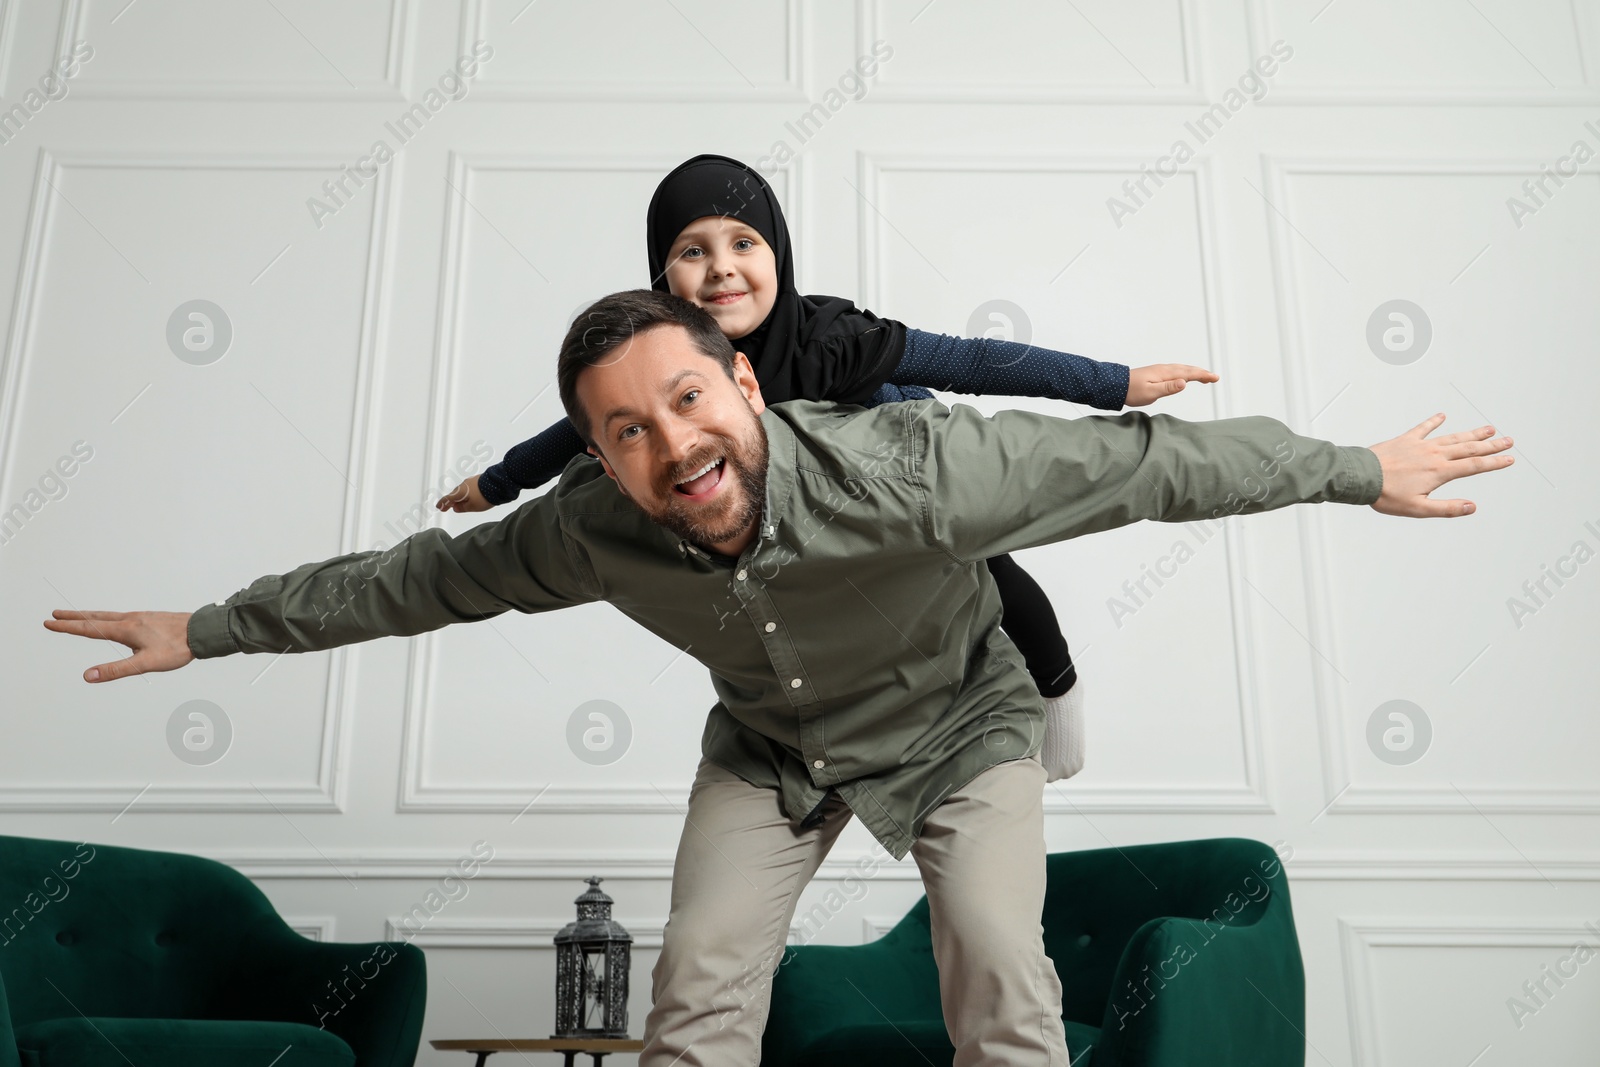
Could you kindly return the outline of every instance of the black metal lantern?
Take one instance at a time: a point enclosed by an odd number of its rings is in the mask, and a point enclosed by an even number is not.
[[[599,889],[600,877],[588,877],[589,888],[575,900],[579,917],[554,936],[557,955],[556,1004],[556,1030],[552,1038],[626,1038],[628,985],[632,936],[610,916],[613,899]]]

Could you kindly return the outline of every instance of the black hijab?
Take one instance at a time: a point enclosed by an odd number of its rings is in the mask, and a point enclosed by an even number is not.
[[[679,165],[661,181],[652,199],[647,219],[647,246],[652,289],[669,291],[665,275],[669,250],[684,226],[707,215],[733,217],[755,229],[770,246],[776,259],[778,291],[772,311],[756,329],[734,343],[750,359],[767,403],[798,399],[864,403],[894,373],[904,352],[905,328],[901,323],[878,317],[841,297],[802,295],[796,290],[789,232],[773,190],[753,168],[723,155],[698,155]]]

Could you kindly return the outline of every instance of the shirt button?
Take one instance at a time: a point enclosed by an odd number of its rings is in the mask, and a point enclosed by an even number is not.
[[[821,769],[825,766],[825,762],[820,759],[813,761],[813,767],[817,769]]]
[[[767,622],[764,627],[765,632],[772,633],[776,628],[776,624],[773,622]]]
[[[736,573],[736,578],[741,581],[745,580],[747,577],[747,569],[742,568]]]
[[[799,678],[793,678],[790,683],[791,688],[799,688],[802,684],[802,680]]]

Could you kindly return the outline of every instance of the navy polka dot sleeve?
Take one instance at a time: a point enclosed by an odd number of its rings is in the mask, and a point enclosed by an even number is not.
[[[1121,410],[1128,394],[1129,367],[1030,345],[990,338],[964,338],[907,329],[904,356],[890,379],[893,386],[916,386],[973,394],[1044,397],[1084,404],[1104,410]],[[872,401],[879,402],[884,389]],[[905,396],[884,399],[912,399]]]
[[[865,407],[873,407],[886,403],[934,398],[933,393],[923,387],[912,385],[902,386],[886,382],[865,403]]]
[[[972,394],[1038,396],[1085,404],[1105,410],[1120,410],[1127,396],[1130,368],[1053,350],[990,338],[971,339],[907,329],[904,355],[891,378],[867,402],[867,406],[899,401],[932,398],[929,388]],[[585,453],[587,446],[565,418],[534,437],[510,448],[503,460],[479,474],[479,490],[493,506],[513,501],[523,488],[535,488],[560,475],[573,456]]]
[[[499,505],[515,499],[523,488],[535,488],[560,475],[572,457],[586,452],[587,446],[568,420],[564,418],[541,433],[512,447],[500,462],[488,468],[479,475],[478,489],[490,504]]]

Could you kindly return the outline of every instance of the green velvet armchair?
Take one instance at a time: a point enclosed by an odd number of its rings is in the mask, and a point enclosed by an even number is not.
[[[420,1038],[426,993],[425,960],[417,947],[401,943],[339,944],[313,942],[292,931],[251,881],[221,863],[185,855],[96,845],[0,836],[0,1067],[118,1067],[128,1062],[173,1067],[280,1063],[282,1067],[402,1067],[414,1062]]]
[[[1217,839],[1049,854],[1043,921],[1045,947],[1061,979],[1066,1040],[1075,1067],[1302,1067],[1304,1060],[1304,973],[1284,874],[1274,850],[1258,841]],[[774,977],[771,1009],[763,1040],[764,1067],[922,1067],[950,1065],[955,1052],[944,1029],[926,896],[882,938],[862,946],[796,946],[787,950]]]

